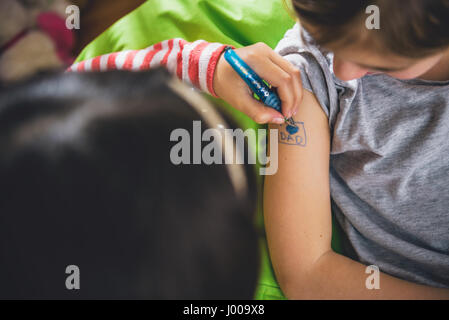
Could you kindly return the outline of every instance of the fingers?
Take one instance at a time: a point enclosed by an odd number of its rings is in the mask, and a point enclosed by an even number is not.
[[[267,80],[272,86],[276,87],[280,99],[282,103],[282,112],[285,117],[290,118],[293,114],[293,110],[295,109],[296,97],[295,90],[291,75],[286,72],[275,64],[273,64],[270,73],[266,75],[261,75],[265,80],[268,76],[272,80]]]
[[[293,79],[290,75],[277,65],[273,63],[267,63],[266,60],[261,60],[257,61],[251,61],[252,66],[260,76],[277,89],[280,98],[282,103],[282,112],[285,117],[290,117],[291,113],[295,106],[296,98],[294,91]]]
[[[293,65],[287,60],[275,52],[273,50],[271,56],[270,54],[270,59],[291,76],[293,89],[294,101],[293,105],[292,110],[287,110],[286,112],[292,114],[290,115],[295,115],[298,110],[300,103],[301,105],[303,94],[303,90],[301,78],[300,70]],[[283,110],[283,111],[285,115],[285,111]]]
[[[244,47],[236,50],[239,56],[262,78],[272,85],[277,88],[278,93],[282,103],[282,114],[274,109],[269,107],[254,99],[251,91],[244,81],[237,74],[229,64],[225,62],[222,55],[218,62],[214,76],[214,90],[218,96],[232,105],[232,106],[246,114],[258,123],[284,123],[284,117],[292,117],[298,109],[302,99],[302,86],[299,70],[265,44],[259,43],[248,47]]]
[[[258,49],[248,53],[248,64],[264,79],[272,85],[277,88],[282,104],[282,112],[284,116],[289,118],[295,114],[302,100],[302,88],[300,74],[299,70],[288,61],[283,58],[266,45],[264,44],[253,45]]]
[[[236,107],[251,118],[256,122],[260,124],[271,123],[281,124],[284,123],[284,118],[282,114],[274,109],[270,107],[266,106],[262,103],[253,98],[251,94],[242,94]]]

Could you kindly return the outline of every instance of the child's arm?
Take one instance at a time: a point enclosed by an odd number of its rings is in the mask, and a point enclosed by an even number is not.
[[[166,40],[142,50],[129,50],[107,54],[74,64],[67,70],[81,72],[88,71],[126,70],[139,71],[160,67],[166,67],[169,72],[175,75],[181,80],[196,87],[201,90],[216,97],[213,85],[214,73],[217,62],[226,47],[227,46],[219,43],[211,43],[201,40],[191,43],[179,38]]]
[[[304,91],[304,97],[295,119],[304,123],[305,133],[298,132],[307,139],[306,146],[279,144],[278,171],[275,175],[266,176],[264,188],[264,216],[270,254],[277,279],[286,297],[292,299],[378,299],[449,298],[449,291],[415,284],[380,273],[380,290],[368,290],[365,284],[368,276],[365,272],[367,266],[331,251],[331,236],[332,228],[330,198],[329,175],[330,137],[328,119],[312,92]]]
[[[265,44],[261,43],[242,48],[236,49],[237,54],[267,81],[277,88],[282,102],[282,114],[254,99],[247,85],[224,59],[221,55],[227,46],[219,43],[211,43],[201,40],[190,43],[182,39],[177,38],[164,41],[142,50],[132,50],[107,54],[74,64],[67,71],[104,71],[118,69],[140,71],[162,66],[185,82],[207,93],[224,100],[259,123],[284,123],[284,116],[290,117],[297,108],[301,99],[302,91],[299,71]]]

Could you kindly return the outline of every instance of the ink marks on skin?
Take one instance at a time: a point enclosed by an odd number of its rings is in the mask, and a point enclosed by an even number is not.
[[[292,135],[296,134],[299,130],[300,129],[296,126],[288,125],[286,127],[286,131],[291,135]]]
[[[307,147],[307,137],[304,124],[303,122],[294,122],[298,127],[294,127],[290,125],[284,124],[280,125],[279,136],[279,143],[299,146],[303,147]]]

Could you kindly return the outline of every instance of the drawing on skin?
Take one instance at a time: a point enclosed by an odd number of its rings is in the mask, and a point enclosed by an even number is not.
[[[287,125],[286,127],[286,131],[291,135],[293,135],[299,131],[299,128],[297,126]]]
[[[294,127],[286,124],[285,123],[280,126],[279,135],[279,143],[301,146],[302,147],[306,147],[307,143],[307,137],[304,124],[303,122],[294,122],[298,127]]]

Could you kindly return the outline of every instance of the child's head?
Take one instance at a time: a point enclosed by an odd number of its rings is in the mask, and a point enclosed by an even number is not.
[[[348,80],[361,77],[369,72],[383,72],[397,78],[415,78],[425,73],[438,63],[444,56],[449,54],[449,0],[347,0],[343,1],[329,0],[292,0],[293,6],[302,24],[309,32],[319,45],[335,53],[334,68],[335,74],[343,80]],[[380,17],[380,29],[367,29],[366,21],[372,12],[365,11],[370,4],[379,7]]]
[[[239,166],[248,186],[246,194],[238,198],[225,165],[174,165],[170,160],[170,151],[175,142],[170,142],[170,132],[179,127],[192,132],[192,120],[203,120],[202,115],[166,84],[171,78],[162,70],[146,73],[118,72],[48,76],[0,91],[0,298],[208,298],[251,298],[256,284],[258,260],[257,236],[252,222],[256,201],[252,168]],[[77,265],[80,271],[80,290],[66,290],[65,280],[71,275],[65,273],[68,265]],[[208,125],[202,121],[202,130],[207,129]]]

